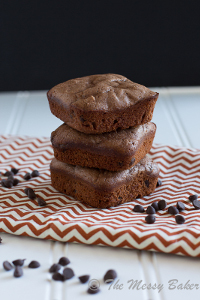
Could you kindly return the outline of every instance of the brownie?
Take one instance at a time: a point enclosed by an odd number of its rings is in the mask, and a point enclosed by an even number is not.
[[[136,127],[131,127],[127,129],[119,130],[107,133],[91,135],[80,132],[70,127],[66,124],[63,124],[51,133],[51,140],[54,151],[54,156],[59,160],[68,164],[77,165],[84,167],[90,167],[109,170],[110,171],[118,171],[128,169],[135,165],[150,151],[156,131],[156,124],[150,122]]]
[[[79,200],[86,204],[90,205],[97,208],[107,208],[131,201],[135,200],[136,198],[148,195],[155,190],[159,174],[159,169],[156,163],[153,162],[147,155],[136,165],[130,169],[116,172],[113,172],[105,170],[71,165],[61,162],[54,157],[50,165],[51,177],[52,186],[59,191],[73,197],[77,200]]]
[[[49,103],[50,109],[53,114],[71,127],[81,132],[89,134],[97,134],[114,131],[119,128],[123,129],[147,123],[152,119],[154,107],[159,94],[154,92],[142,85],[135,83],[123,76],[114,74],[101,74],[99,75],[93,75],[66,81],[57,85],[48,91],[47,96]]]

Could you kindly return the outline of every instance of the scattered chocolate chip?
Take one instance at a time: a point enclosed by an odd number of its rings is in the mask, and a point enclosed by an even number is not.
[[[151,205],[155,210],[156,211],[160,210],[159,209],[158,202],[153,202]]]
[[[147,207],[146,212],[148,214],[155,214],[156,212],[153,206],[152,207],[151,205]]]
[[[149,187],[149,180],[145,180],[145,184],[148,189]]]
[[[179,213],[179,210],[174,206],[169,206],[168,211],[169,214],[175,215]]]
[[[66,267],[63,271],[63,275],[65,280],[69,280],[70,279],[75,275],[73,270],[72,269],[67,267],[67,269]]]
[[[37,201],[39,206],[46,206],[47,205],[46,201],[39,197],[38,196]]]
[[[29,188],[25,188],[24,191],[27,196],[28,196],[28,191],[33,189]]]
[[[193,207],[194,205],[195,209],[200,209],[200,201],[196,200],[193,201]]]
[[[32,177],[36,177],[40,176],[39,171],[37,170],[33,170],[35,171],[32,171],[31,175]]]
[[[19,172],[19,169],[13,168],[11,168],[11,172],[15,175]]]
[[[50,267],[49,272],[52,273],[57,272],[61,269],[61,265],[57,264],[54,264]]]
[[[87,291],[87,293],[91,294],[95,294],[99,292],[100,290],[98,286],[91,286],[93,287],[89,287]]]
[[[123,166],[123,162],[118,162],[119,167],[120,166]]]
[[[177,224],[182,224],[186,221],[185,220],[184,216],[180,215],[176,215],[175,218]]]
[[[6,271],[10,271],[9,270],[13,269],[13,267],[10,262],[6,261],[4,261],[3,263],[3,267]]]
[[[12,188],[13,186],[13,181],[9,179],[7,179],[6,181],[5,179],[4,186],[7,188]]]
[[[18,179],[14,179],[13,182],[13,186],[14,186],[18,185],[20,181]]]
[[[39,268],[40,267],[40,263],[37,261],[31,261],[28,266],[30,268]]]
[[[135,205],[133,209],[134,212],[140,212],[141,213],[145,211],[143,207],[144,206],[137,204],[139,205]]]
[[[33,200],[37,197],[33,189],[29,188],[28,191],[28,198],[32,200]]]
[[[64,277],[61,273],[57,272],[52,275],[52,279],[56,281],[64,281]]]
[[[91,275],[83,275],[78,277],[81,283],[85,283],[89,280],[90,276]]]
[[[154,215],[150,214],[145,217],[145,221],[149,224],[151,224],[155,222],[156,221],[156,217]]]
[[[182,202],[178,201],[176,206],[179,211],[181,211],[185,210],[185,206]]]
[[[14,177],[11,175],[9,175],[7,179],[7,180],[11,180],[13,184],[14,180]]]
[[[2,238],[0,236],[0,244],[2,242]]]
[[[63,265],[61,266],[65,266],[69,264],[70,262],[70,260],[66,257],[61,257],[59,260],[58,264]]]
[[[2,179],[1,182],[1,184],[3,187],[7,187],[5,185],[6,179]]]
[[[17,278],[22,276],[23,275],[23,271],[21,267],[19,265],[15,267],[14,276],[15,277]]]
[[[110,283],[114,281],[117,277],[117,272],[115,270],[111,269],[109,270],[105,273],[105,274],[103,279],[105,283]]]
[[[193,202],[193,201],[198,199],[198,195],[196,194],[192,195],[191,195],[188,197],[189,201]]]
[[[164,210],[166,207],[167,206],[167,202],[164,200],[160,200],[158,203],[159,210]]]
[[[4,173],[4,176],[8,177],[9,176],[14,176],[14,173],[10,171],[8,171]]]
[[[135,158],[132,158],[130,164],[129,162],[129,166],[132,166],[135,162]]]
[[[31,174],[28,172],[22,177],[26,180],[30,180],[31,178]]]
[[[159,179],[158,179],[156,187],[158,187],[162,185],[162,181]]]
[[[24,261],[27,259],[18,259],[13,261],[12,260],[13,265],[17,266],[21,266],[20,267],[24,265]]]

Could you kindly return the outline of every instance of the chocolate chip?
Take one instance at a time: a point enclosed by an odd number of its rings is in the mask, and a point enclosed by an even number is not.
[[[158,187],[162,185],[162,181],[159,179],[158,179],[156,187]]]
[[[153,202],[151,205],[155,210],[156,211],[160,210],[159,209],[158,202]]]
[[[145,180],[145,184],[148,189],[149,187],[149,180]]]
[[[87,293],[91,294],[95,294],[99,292],[100,290],[98,286],[91,286],[93,287],[89,287],[87,291]]]
[[[7,188],[12,188],[13,186],[13,181],[9,179],[7,179],[6,181],[5,179],[4,186]]]
[[[31,261],[28,266],[30,268],[35,268],[33,269],[38,268],[40,267],[40,263],[37,261]]]
[[[15,267],[14,276],[15,277],[17,278],[22,276],[23,275],[23,271],[21,267],[19,265]]]
[[[31,174],[28,172],[22,177],[26,180],[30,180],[31,178]]]
[[[28,191],[33,189],[29,188],[25,188],[24,191],[27,196],[28,196]]]
[[[57,264],[54,264],[50,267],[49,272],[52,273],[57,272],[61,269],[61,265]]]
[[[145,211],[143,207],[144,206],[137,204],[139,205],[135,205],[135,207],[133,209],[134,212],[140,212],[141,213]]]
[[[166,207],[167,206],[167,202],[164,200],[160,200],[158,203],[159,210],[164,210]]]
[[[169,214],[175,215],[179,213],[179,210],[174,206],[169,206],[168,211]]]
[[[2,187],[6,187],[5,183],[6,181],[6,179],[2,179],[1,182]]]
[[[196,200],[193,201],[193,207],[194,205],[195,209],[200,209],[200,201]]]
[[[65,280],[69,280],[70,279],[75,275],[73,270],[70,268],[65,268],[63,271],[63,275]]]
[[[0,236],[0,244],[2,242],[2,238]]]
[[[81,283],[85,283],[89,280],[90,276],[91,275],[83,275],[78,277]]]
[[[70,260],[66,257],[61,257],[59,260],[58,264],[63,265],[61,266],[65,266],[69,264],[70,262]]]
[[[4,173],[4,176],[8,177],[8,176],[12,175],[10,176],[14,176],[14,173],[10,171],[8,171]]]
[[[145,217],[145,221],[149,224],[151,224],[155,222],[156,221],[156,217],[154,215],[150,214]]]
[[[178,201],[176,206],[179,211],[181,211],[185,210],[185,206],[182,202]]]
[[[33,170],[35,171],[32,171],[31,175],[32,177],[36,177],[40,176],[39,171],[37,170]]]
[[[6,271],[10,271],[9,270],[13,269],[13,267],[10,262],[6,261],[4,261],[3,263],[3,267]]]
[[[176,215],[175,218],[177,224],[182,224],[186,221],[185,220],[184,216],[180,215]]]
[[[18,185],[20,181],[18,179],[14,179],[13,183],[13,187],[14,186]]]
[[[61,273],[57,272],[52,275],[52,279],[56,281],[64,281],[64,277]]]
[[[9,175],[7,179],[7,180],[11,180],[13,184],[14,180],[14,177],[11,175]]]
[[[115,270],[111,269],[109,270],[105,273],[105,274],[103,279],[105,283],[110,283],[114,281],[117,277],[117,272]]]
[[[119,167],[120,166],[123,166],[123,162],[118,162]]]
[[[156,212],[153,206],[152,207],[151,205],[147,207],[146,212],[148,214],[155,214]]]
[[[193,202],[193,201],[198,199],[198,195],[196,194],[192,195],[191,195],[188,197],[189,201]]]
[[[28,191],[28,198],[32,200],[33,200],[37,197],[33,189],[29,188]]]
[[[80,118],[81,122],[85,122],[86,121],[81,115]]]
[[[39,197],[38,196],[37,201],[39,206],[46,206],[47,205],[46,201]]]
[[[18,266],[23,266],[24,265],[24,261],[27,259],[19,259],[12,261],[13,265]]]
[[[19,172],[19,169],[13,168],[11,168],[11,172],[15,175]]]

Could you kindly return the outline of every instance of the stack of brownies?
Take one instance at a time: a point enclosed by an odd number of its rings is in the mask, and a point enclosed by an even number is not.
[[[52,185],[57,190],[85,203],[97,208],[106,208],[118,205],[150,194],[155,190],[159,173],[158,165],[150,159],[147,154],[151,149],[157,126],[151,121],[155,104],[159,95],[144,86],[135,83],[120,75],[112,74],[104,74],[102,75],[93,75],[70,80],[53,87],[47,94],[52,115],[53,114],[65,123],[51,133],[51,140],[54,152],[54,157],[50,166]]]

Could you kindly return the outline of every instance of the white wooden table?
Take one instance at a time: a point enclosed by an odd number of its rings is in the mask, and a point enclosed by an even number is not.
[[[56,242],[23,237],[0,233],[3,242],[0,246],[0,300],[54,300],[77,299],[106,299],[167,300],[181,299],[186,300],[192,298],[196,300],[200,298],[200,258],[194,258],[135,250]],[[151,88],[160,93],[154,113],[153,121],[157,124],[157,132],[154,142],[159,143],[200,148],[200,87],[192,88]],[[0,93],[0,134],[26,135],[33,136],[49,136],[52,131],[59,126],[62,122],[50,113],[45,91],[34,92]],[[71,266],[77,275],[90,274],[92,279],[97,279],[100,283],[101,292],[93,296],[86,293],[87,285],[80,285],[76,277],[64,283],[52,281],[48,270],[51,264],[58,261],[61,256],[67,256],[71,262]],[[37,260],[42,264],[39,269],[32,270],[25,267],[23,277],[17,279],[13,277],[13,273],[4,271],[2,265],[3,260],[11,261],[18,258],[26,258],[29,263],[32,259]],[[120,289],[103,284],[102,278],[105,272],[111,268],[115,269],[118,273]],[[131,280],[142,280],[141,284],[163,285],[162,291],[155,289],[130,289]],[[169,280],[177,280],[175,285],[170,286]],[[191,285],[189,289],[183,288],[188,281],[187,287],[191,284],[197,284],[195,287]]]

